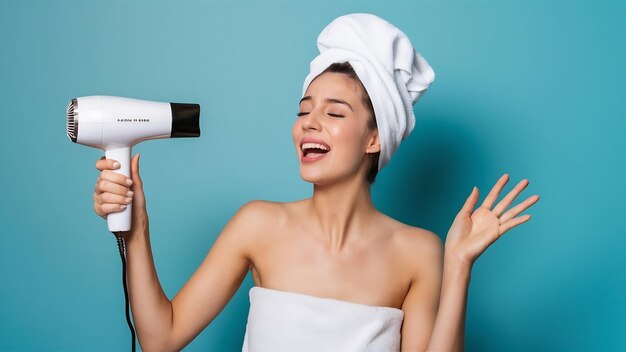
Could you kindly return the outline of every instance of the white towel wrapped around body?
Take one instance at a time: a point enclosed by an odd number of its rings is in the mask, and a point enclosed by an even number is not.
[[[265,288],[254,286],[249,290],[250,306],[242,352],[280,352],[284,351],[313,352],[335,351],[348,352],[380,351],[391,352],[400,351],[401,328],[405,312],[398,308],[373,306],[345,301]]]
[[[378,166],[379,171],[387,164],[401,143],[413,130],[415,123],[413,106],[428,88],[435,78],[434,70],[422,56],[415,50],[407,36],[391,23],[373,14],[357,13],[338,17],[325,27],[318,36],[317,43],[320,54],[311,61],[309,73],[305,79],[302,91],[303,97],[311,81],[333,63],[349,62],[367,91],[373,106],[376,119],[381,147]]]

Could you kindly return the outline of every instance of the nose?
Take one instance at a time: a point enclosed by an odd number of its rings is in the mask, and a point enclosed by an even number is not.
[[[307,114],[303,116],[302,117],[302,129],[305,131],[313,129],[316,130],[321,130],[321,125],[319,119],[318,112],[314,109]]]

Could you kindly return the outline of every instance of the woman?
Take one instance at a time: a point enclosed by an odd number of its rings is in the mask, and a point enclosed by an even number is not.
[[[114,172],[115,160],[100,159],[95,165],[101,171],[94,194],[94,210],[103,218],[133,202],[132,230],[125,234],[130,298],[138,338],[143,350],[178,350],[184,347],[214,319],[237,291],[250,269],[256,285],[250,291],[251,305],[243,351],[308,350],[381,351],[463,350],[464,326],[467,294],[472,264],[486,248],[509,229],[529,220],[530,215],[516,216],[539,200],[537,194],[505,211],[528,184],[524,179],[496,205],[496,200],[509,177],[506,173],[498,180],[478,209],[474,210],[479,194],[475,187],[455,218],[446,238],[445,247],[437,235],[427,230],[403,224],[378,211],[371,201],[370,185],[413,126],[412,105],[434,79],[434,73],[420,55],[401,46],[410,44],[402,32],[375,15],[353,14],[337,18],[317,38],[321,53],[311,64],[311,72],[305,81],[299,113],[291,131],[300,164],[300,177],[314,185],[313,197],[293,202],[250,201],[239,209],[220,234],[201,265],[171,302],[160,286],[151,253],[148,216],[139,168],[139,155],[134,156],[131,163],[132,180]],[[412,67],[398,74],[384,75],[385,66],[397,70],[403,63],[401,52],[410,52]],[[363,60],[363,56],[371,58],[391,58],[391,65]],[[394,55],[380,55],[371,48]],[[394,88],[386,80],[393,77]]]

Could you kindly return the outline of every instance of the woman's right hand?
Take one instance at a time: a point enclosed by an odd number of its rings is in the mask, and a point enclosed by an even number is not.
[[[119,168],[119,163],[115,160],[103,157],[96,162],[96,168],[101,171],[95,185],[95,191],[93,196],[94,202],[94,209],[97,214],[105,220],[110,213],[123,211],[132,201],[132,227],[134,228],[138,221],[145,220],[140,223],[146,223],[147,215],[145,198],[142,185],[142,181],[139,172],[139,153],[131,159],[131,175],[132,179],[114,171]]]

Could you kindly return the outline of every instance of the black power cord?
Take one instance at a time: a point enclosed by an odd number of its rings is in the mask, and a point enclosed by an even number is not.
[[[125,300],[125,308],[126,318],[131,334],[132,342],[132,346],[131,348],[132,352],[136,352],[135,337],[135,331],[132,324],[130,316],[130,311],[128,293],[127,283],[126,276],[126,268],[125,247],[125,243],[121,232],[113,232],[117,240],[117,243],[122,263],[122,277],[123,285]]]

